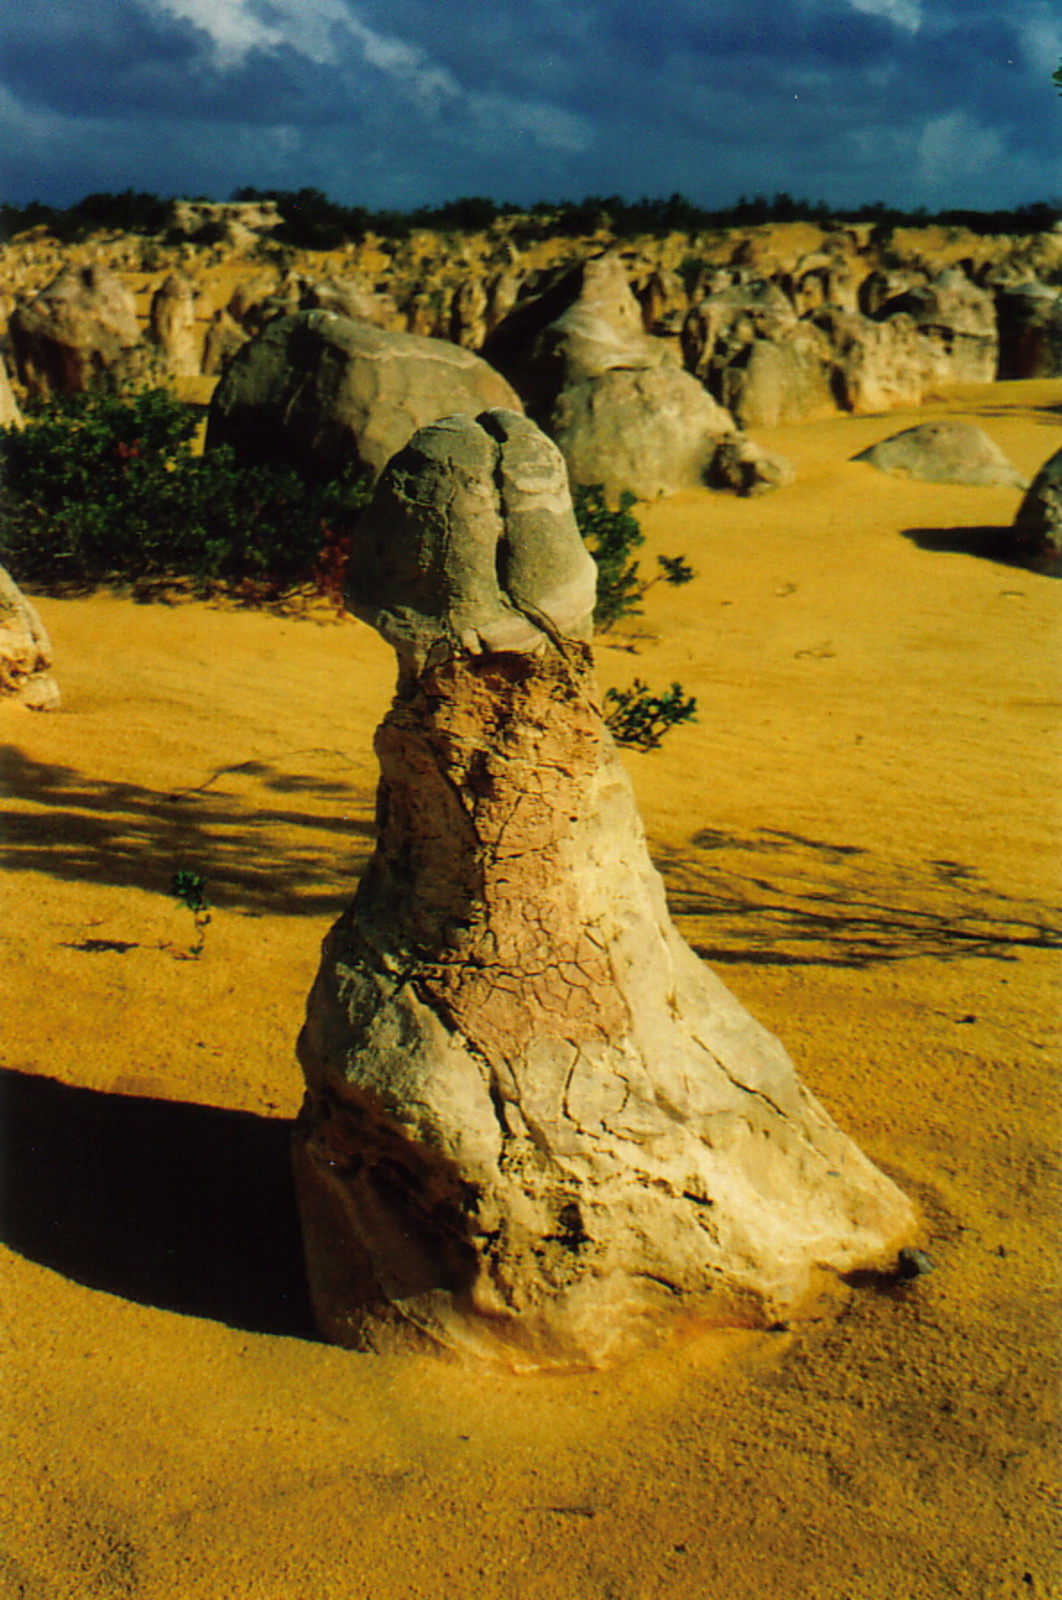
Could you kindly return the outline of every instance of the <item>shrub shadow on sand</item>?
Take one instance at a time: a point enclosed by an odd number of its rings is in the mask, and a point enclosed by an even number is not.
[[[669,903],[684,936],[698,955],[712,964],[833,966],[858,969],[916,958],[1015,960],[1020,949],[1062,949],[1062,915],[1053,907],[1015,900],[990,888],[974,868],[954,860],[929,860],[914,866],[886,861],[868,849],[762,828],[746,835],[702,828],[682,851],[654,850],[655,863],[665,879]]]
[[[934,552],[972,555],[1006,567],[1053,577],[1062,577],[1062,567],[1057,556],[1023,556],[1013,551],[1014,530],[1010,525],[933,528],[910,528],[902,530],[902,534],[921,549]]]
[[[314,771],[289,771],[270,763],[250,761],[222,768],[197,786],[170,793],[92,777],[69,767],[34,761],[13,745],[0,748],[0,772],[8,797],[34,809],[8,811],[3,824],[4,865],[10,871],[36,871],[61,879],[133,887],[169,896],[173,870],[189,868],[205,877],[211,906],[259,914],[338,914],[349,900],[367,860],[373,834],[371,801],[364,790]],[[288,758],[295,766],[300,758],[320,768],[325,755],[336,765],[343,758],[339,752],[295,751]],[[306,808],[277,801],[302,798]]]
[[[306,1285],[290,1160],[290,1124],[286,1121],[191,1104],[102,1093],[11,1070],[0,1071],[0,1237],[14,1251],[83,1285],[160,1309],[208,1318],[251,1332],[313,1339],[317,1337]]]

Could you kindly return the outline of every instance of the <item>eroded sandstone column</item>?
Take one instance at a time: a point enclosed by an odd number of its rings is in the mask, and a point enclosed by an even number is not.
[[[564,465],[556,448],[524,417],[499,410],[427,426],[390,462],[358,532],[351,605],[397,648],[398,695],[379,730],[378,846],[354,901],[327,936],[298,1049],[308,1088],[294,1147],[311,1288],[321,1329],[340,1344],[385,1350],[428,1346],[526,1366],[608,1362],[664,1335],[678,1318],[756,1326],[794,1314],[825,1270],[890,1267],[915,1230],[911,1205],[859,1152],[802,1086],[781,1044],[757,1024],[675,932],[625,777],[602,719],[589,646],[595,575],[573,520]]]

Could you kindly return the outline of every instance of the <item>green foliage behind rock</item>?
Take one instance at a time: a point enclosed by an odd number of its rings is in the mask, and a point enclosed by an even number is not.
[[[201,587],[217,583],[248,583],[276,591],[310,582],[323,567],[330,574],[368,487],[351,472],[318,486],[308,485],[292,471],[268,466],[238,467],[230,450],[221,448],[201,457],[192,451],[197,414],[162,390],[148,390],[127,398],[95,393],[59,398],[30,413],[25,429],[0,430],[4,481],[0,493],[0,559],[21,583],[48,589],[84,589],[108,582],[140,584],[159,579],[188,579]]]

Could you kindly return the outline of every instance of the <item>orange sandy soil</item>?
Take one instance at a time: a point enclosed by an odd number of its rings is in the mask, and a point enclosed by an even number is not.
[[[861,1144],[921,1205],[934,1273],[903,1289],[849,1289],[839,1315],[791,1332],[691,1336],[618,1372],[535,1379],[346,1353],[315,1341],[305,1303],[286,1161],[287,1124],[301,1098],[292,1047],[324,932],[351,892],[372,841],[373,729],[391,692],[391,652],[363,625],[195,603],[141,605],[117,596],[40,603],[55,644],[65,709],[50,716],[3,708],[8,849],[3,948],[4,1149],[2,1595],[26,1600],[658,1600],[977,1600],[1062,1595],[1052,1539],[1057,1354],[1058,911],[1059,584],[1050,577],[984,557],[976,530],[1009,524],[1018,494],[893,481],[849,457],[914,419],[898,414],[782,428],[758,437],[797,463],[794,487],[750,502],[693,492],[646,509],[647,552],[685,553],[699,573],[687,589],[653,588],[639,622],[601,641],[603,682],[678,680],[699,698],[700,719],[630,763],[652,847],[683,933],[791,1049],[802,1075]],[[935,409],[978,419],[1026,474],[1062,444],[1062,383],[966,390]],[[193,919],[167,893],[175,866],[204,873],[214,911],[201,959],[186,959]]]

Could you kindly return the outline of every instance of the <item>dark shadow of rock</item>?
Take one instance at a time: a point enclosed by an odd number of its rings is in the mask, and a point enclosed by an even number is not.
[[[0,1072],[0,1237],[12,1250],[79,1283],[147,1306],[207,1318],[255,1333],[315,1339],[317,1335],[308,1297],[290,1161],[290,1123],[193,1104],[122,1096],[70,1087],[46,1078],[7,1070]]]
[[[1023,555],[1013,549],[1014,531],[1010,525],[948,528],[910,528],[902,530],[903,534],[921,549],[937,552],[969,554],[1006,566],[1057,577],[1062,575],[1062,567],[1057,556]]]

